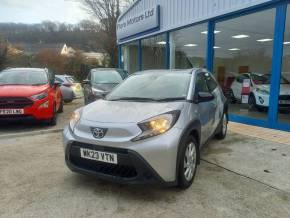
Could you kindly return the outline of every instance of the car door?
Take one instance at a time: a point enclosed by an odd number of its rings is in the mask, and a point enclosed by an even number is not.
[[[83,87],[84,91],[84,98],[88,100],[87,101],[92,97],[90,95],[92,94],[91,79],[92,79],[91,76],[91,72],[88,74],[87,81],[84,85]]]
[[[55,101],[57,111],[58,111],[61,105],[62,99],[62,94],[60,89],[60,85],[55,85],[57,84],[53,83],[52,86],[54,94],[54,103]],[[51,71],[49,71],[49,75],[50,75],[49,77],[53,79],[51,80],[55,82],[56,80],[57,82],[57,80],[53,72]]]
[[[214,110],[215,108],[214,115],[215,113],[213,125],[211,126],[210,127],[210,135],[212,135],[215,131],[220,122],[223,115],[223,111],[224,105],[222,96],[221,92],[217,83],[213,77],[209,72],[205,72],[205,77],[208,88],[211,93],[215,98],[211,103],[212,103]]]
[[[198,105],[198,109],[199,119],[201,123],[201,142],[202,144],[206,142],[210,136],[211,134],[211,126],[214,125],[215,115],[215,111],[216,105],[215,100],[204,102],[198,102],[198,93],[200,92],[207,93],[211,94],[208,88],[206,81],[205,75],[202,71],[196,75],[195,85],[194,98]]]
[[[238,76],[233,83],[231,88],[232,88],[233,93],[235,98],[239,100],[241,99],[242,85],[243,78],[242,80],[241,76]]]
[[[250,78],[249,74],[243,74],[239,76],[235,79],[235,80],[232,86],[232,90],[234,95],[236,99],[240,100],[242,99],[242,95],[243,85],[244,79],[250,79]]]

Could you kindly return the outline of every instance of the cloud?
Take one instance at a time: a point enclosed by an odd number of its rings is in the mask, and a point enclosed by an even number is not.
[[[88,19],[88,16],[85,11],[81,9],[81,6],[79,2],[72,0],[0,0],[1,4],[0,13],[0,22],[13,22],[34,23],[38,23],[44,20],[49,20],[63,22],[72,23],[76,23],[83,19]]]

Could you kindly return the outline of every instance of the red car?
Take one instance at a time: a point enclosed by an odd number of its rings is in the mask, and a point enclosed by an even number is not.
[[[57,119],[57,113],[63,111],[63,102],[59,82],[55,82],[54,75],[49,70],[38,68],[10,68],[12,69],[7,69],[0,72],[0,124],[2,119],[11,119],[32,118],[36,120],[47,122],[50,125],[56,125]]]

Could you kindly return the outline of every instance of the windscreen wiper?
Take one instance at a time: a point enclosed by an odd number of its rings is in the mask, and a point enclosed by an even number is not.
[[[164,98],[156,99],[154,100],[160,102],[164,102],[177,101],[186,100],[186,98],[184,97],[170,97],[168,98]]]
[[[30,84],[33,86],[37,86],[44,85],[47,83],[38,83],[34,84]]]
[[[123,101],[121,100],[126,101],[140,101],[144,102],[149,101],[157,101],[156,99],[152,98],[135,97],[134,97],[119,97],[121,98],[117,98],[109,99],[109,101]]]

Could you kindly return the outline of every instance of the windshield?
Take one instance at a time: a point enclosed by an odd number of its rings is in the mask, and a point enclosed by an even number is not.
[[[259,85],[263,85],[272,83],[271,82],[271,75],[269,74],[257,75],[259,74],[251,74],[252,79],[254,84]],[[290,84],[290,83],[287,79],[282,76],[280,82],[280,84]]]
[[[70,83],[78,83],[78,82],[74,77],[70,76],[66,77],[66,80]]]
[[[0,85],[43,85],[48,83],[48,80],[47,75],[45,71],[37,70],[39,71],[21,70],[5,70],[0,73]]]
[[[156,100],[185,100],[187,96],[191,75],[183,73],[166,73],[162,74],[158,73],[154,74],[137,74],[130,77],[124,82],[109,94],[106,99],[109,100],[141,100],[145,101]]]
[[[117,71],[113,70],[102,70],[98,71],[92,71],[92,82],[96,84],[118,84],[122,82],[123,80],[121,76]]]

